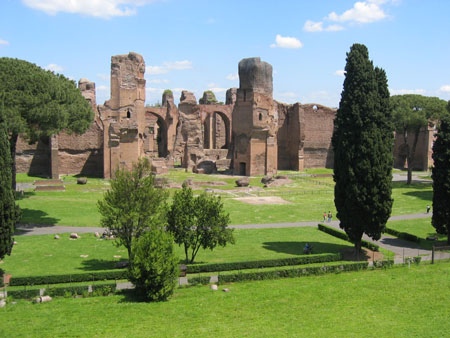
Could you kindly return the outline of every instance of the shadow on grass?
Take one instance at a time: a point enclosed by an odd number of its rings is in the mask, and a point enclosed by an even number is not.
[[[310,241],[310,242],[305,241],[303,242],[294,241],[292,242],[263,242],[263,249],[271,250],[276,252],[289,254],[296,255],[303,255],[304,253],[303,251],[307,242],[313,248],[312,251],[313,254],[326,253],[337,253],[344,248],[348,248],[352,244],[346,245],[334,244],[330,243],[326,243]]]
[[[37,210],[25,208],[21,208],[21,214],[20,225],[16,227],[15,235],[25,234],[28,232],[32,231],[33,228],[46,227],[55,225],[60,219],[52,217],[49,217],[47,213],[41,210]]]
[[[429,189],[432,187],[432,183],[420,183],[414,182],[409,185],[405,182],[399,181],[396,181],[392,182],[392,188],[395,189],[409,189],[422,190]]]
[[[110,270],[114,270],[118,268],[117,267],[118,260],[114,260],[94,259],[90,259],[86,260],[82,260],[82,267],[79,268],[80,270],[89,271]],[[126,260],[125,258],[122,260]]]
[[[125,289],[118,292],[119,296],[120,294],[124,298],[120,299],[119,303],[145,303],[150,302],[145,298],[146,297],[134,289]]]
[[[15,195],[15,199],[18,200],[22,200],[28,198],[29,198],[36,195],[37,194],[33,191],[28,191],[21,193],[16,191]]]
[[[416,197],[421,199],[427,201],[431,202],[433,197],[433,192],[431,191],[408,191],[410,192],[405,192],[403,195]]]

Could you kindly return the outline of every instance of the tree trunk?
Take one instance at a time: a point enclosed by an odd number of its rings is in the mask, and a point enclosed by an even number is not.
[[[357,240],[359,241],[355,241],[355,256],[357,261],[359,261],[360,257],[361,247],[361,240]]]
[[[185,263],[187,264],[189,263],[188,252],[188,248],[185,243],[184,247],[185,253]]]
[[[16,153],[16,147],[18,136],[18,134],[13,133],[9,141],[10,143],[10,151],[12,162],[12,188],[15,193],[16,190],[16,161],[15,157]]]

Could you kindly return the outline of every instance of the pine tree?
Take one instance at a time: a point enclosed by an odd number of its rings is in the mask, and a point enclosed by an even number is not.
[[[391,212],[392,206],[391,190],[393,155],[393,131],[386,75],[382,69],[374,68],[366,47],[360,44],[354,44],[347,55],[346,76],[340,103],[335,122],[335,129],[332,139],[334,159],[335,203],[340,226],[355,244],[356,255],[358,256],[361,248],[361,239],[364,233],[377,241],[380,237]]]
[[[7,133],[5,124],[0,115],[0,259],[4,259],[5,255],[10,255],[13,244],[13,240],[12,236],[14,231],[14,227],[19,215],[19,210],[15,203],[13,190],[11,185],[12,173],[12,163]]]
[[[434,166],[432,170],[433,188],[433,207],[432,224],[436,229],[437,233],[449,235],[447,241],[450,245],[450,116],[442,118],[436,140],[433,146],[433,155]],[[450,108],[450,100],[449,104],[448,108]]]

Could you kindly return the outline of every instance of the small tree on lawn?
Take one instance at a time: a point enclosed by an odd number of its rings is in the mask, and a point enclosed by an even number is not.
[[[433,205],[432,224],[438,233],[448,235],[447,243],[450,244],[450,116],[442,118],[437,136],[433,146],[433,155],[434,166],[432,170],[433,188]],[[449,102],[449,109],[450,107],[450,100]]]
[[[405,95],[397,95],[390,98],[391,105],[393,109],[393,119],[396,133],[403,138],[403,142],[402,147],[406,156],[408,174],[407,179],[407,184],[411,184],[412,180],[412,173],[417,145],[420,132],[422,129],[427,127],[431,120],[437,120],[445,115],[445,110],[446,102],[436,97],[430,97],[413,94],[407,94]]]
[[[361,239],[364,233],[376,240],[380,238],[391,212],[392,205],[391,190],[393,155],[393,132],[386,75],[382,69],[374,68],[366,47],[360,44],[354,44],[347,55],[346,72],[343,90],[335,121],[335,128],[332,139],[334,158],[335,203],[340,224],[355,245],[355,251],[358,258],[361,247]]]
[[[149,229],[140,237],[134,241],[132,247],[133,257],[133,261],[129,268],[129,279],[136,287],[136,291],[144,295],[149,300],[159,301],[166,300],[172,295],[177,283],[177,279],[179,271],[177,254],[175,254],[172,235],[161,228],[153,226]]]
[[[228,242],[234,244],[233,230],[227,227],[229,223],[229,215],[223,210],[223,206],[220,197],[216,197],[203,193],[195,198],[191,189],[184,183],[182,190],[175,193],[173,201],[168,213],[168,229],[174,236],[175,244],[184,245],[185,259],[186,263],[193,263],[200,248],[213,250],[218,245],[225,247]]]
[[[150,171],[150,165],[148,159],[141,159],[134,164],[131,172],[125,169],[118,169],[115,173],[115,178],[111,180],[111,189],[104,193],[103,199],[98,202],[98,206],[101,216],[101,225],[109,229],[116,238],[116,245],[123,245],[127,248],[130,264],[133,260],[132,249],[133,240],[138,238],[150,227],[155,224],[161,224],[165,217],[167,194],[166,190],[154,188],[154,177]]]
[[[12,174],[12,161],[10,153],[8,138],[5,124],[2,119],[1,112],[0,114],[0,260],[4,258],[6,254],[10,256],[13,245],[13,236],[15,224],[19,217],[19,210],[15,203],[14,193],[11,186]]]

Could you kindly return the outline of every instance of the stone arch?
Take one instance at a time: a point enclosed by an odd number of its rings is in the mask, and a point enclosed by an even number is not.
[[[215,111],[207,115],[203,123],[203,134],[204,132],[203,145],[204,149],[229,149],[230,143],[230,121],[228,117],[223,112]]]
[[[158,157],[163,158],[165,158],[168,154],[168,129],[167,125],[165,121],[159,114],[152,112],[149,113],[155,117],[156,117],[156,123],[154,127],[154,131],[153,131],[156,136],[156,143],[157,147]]]

